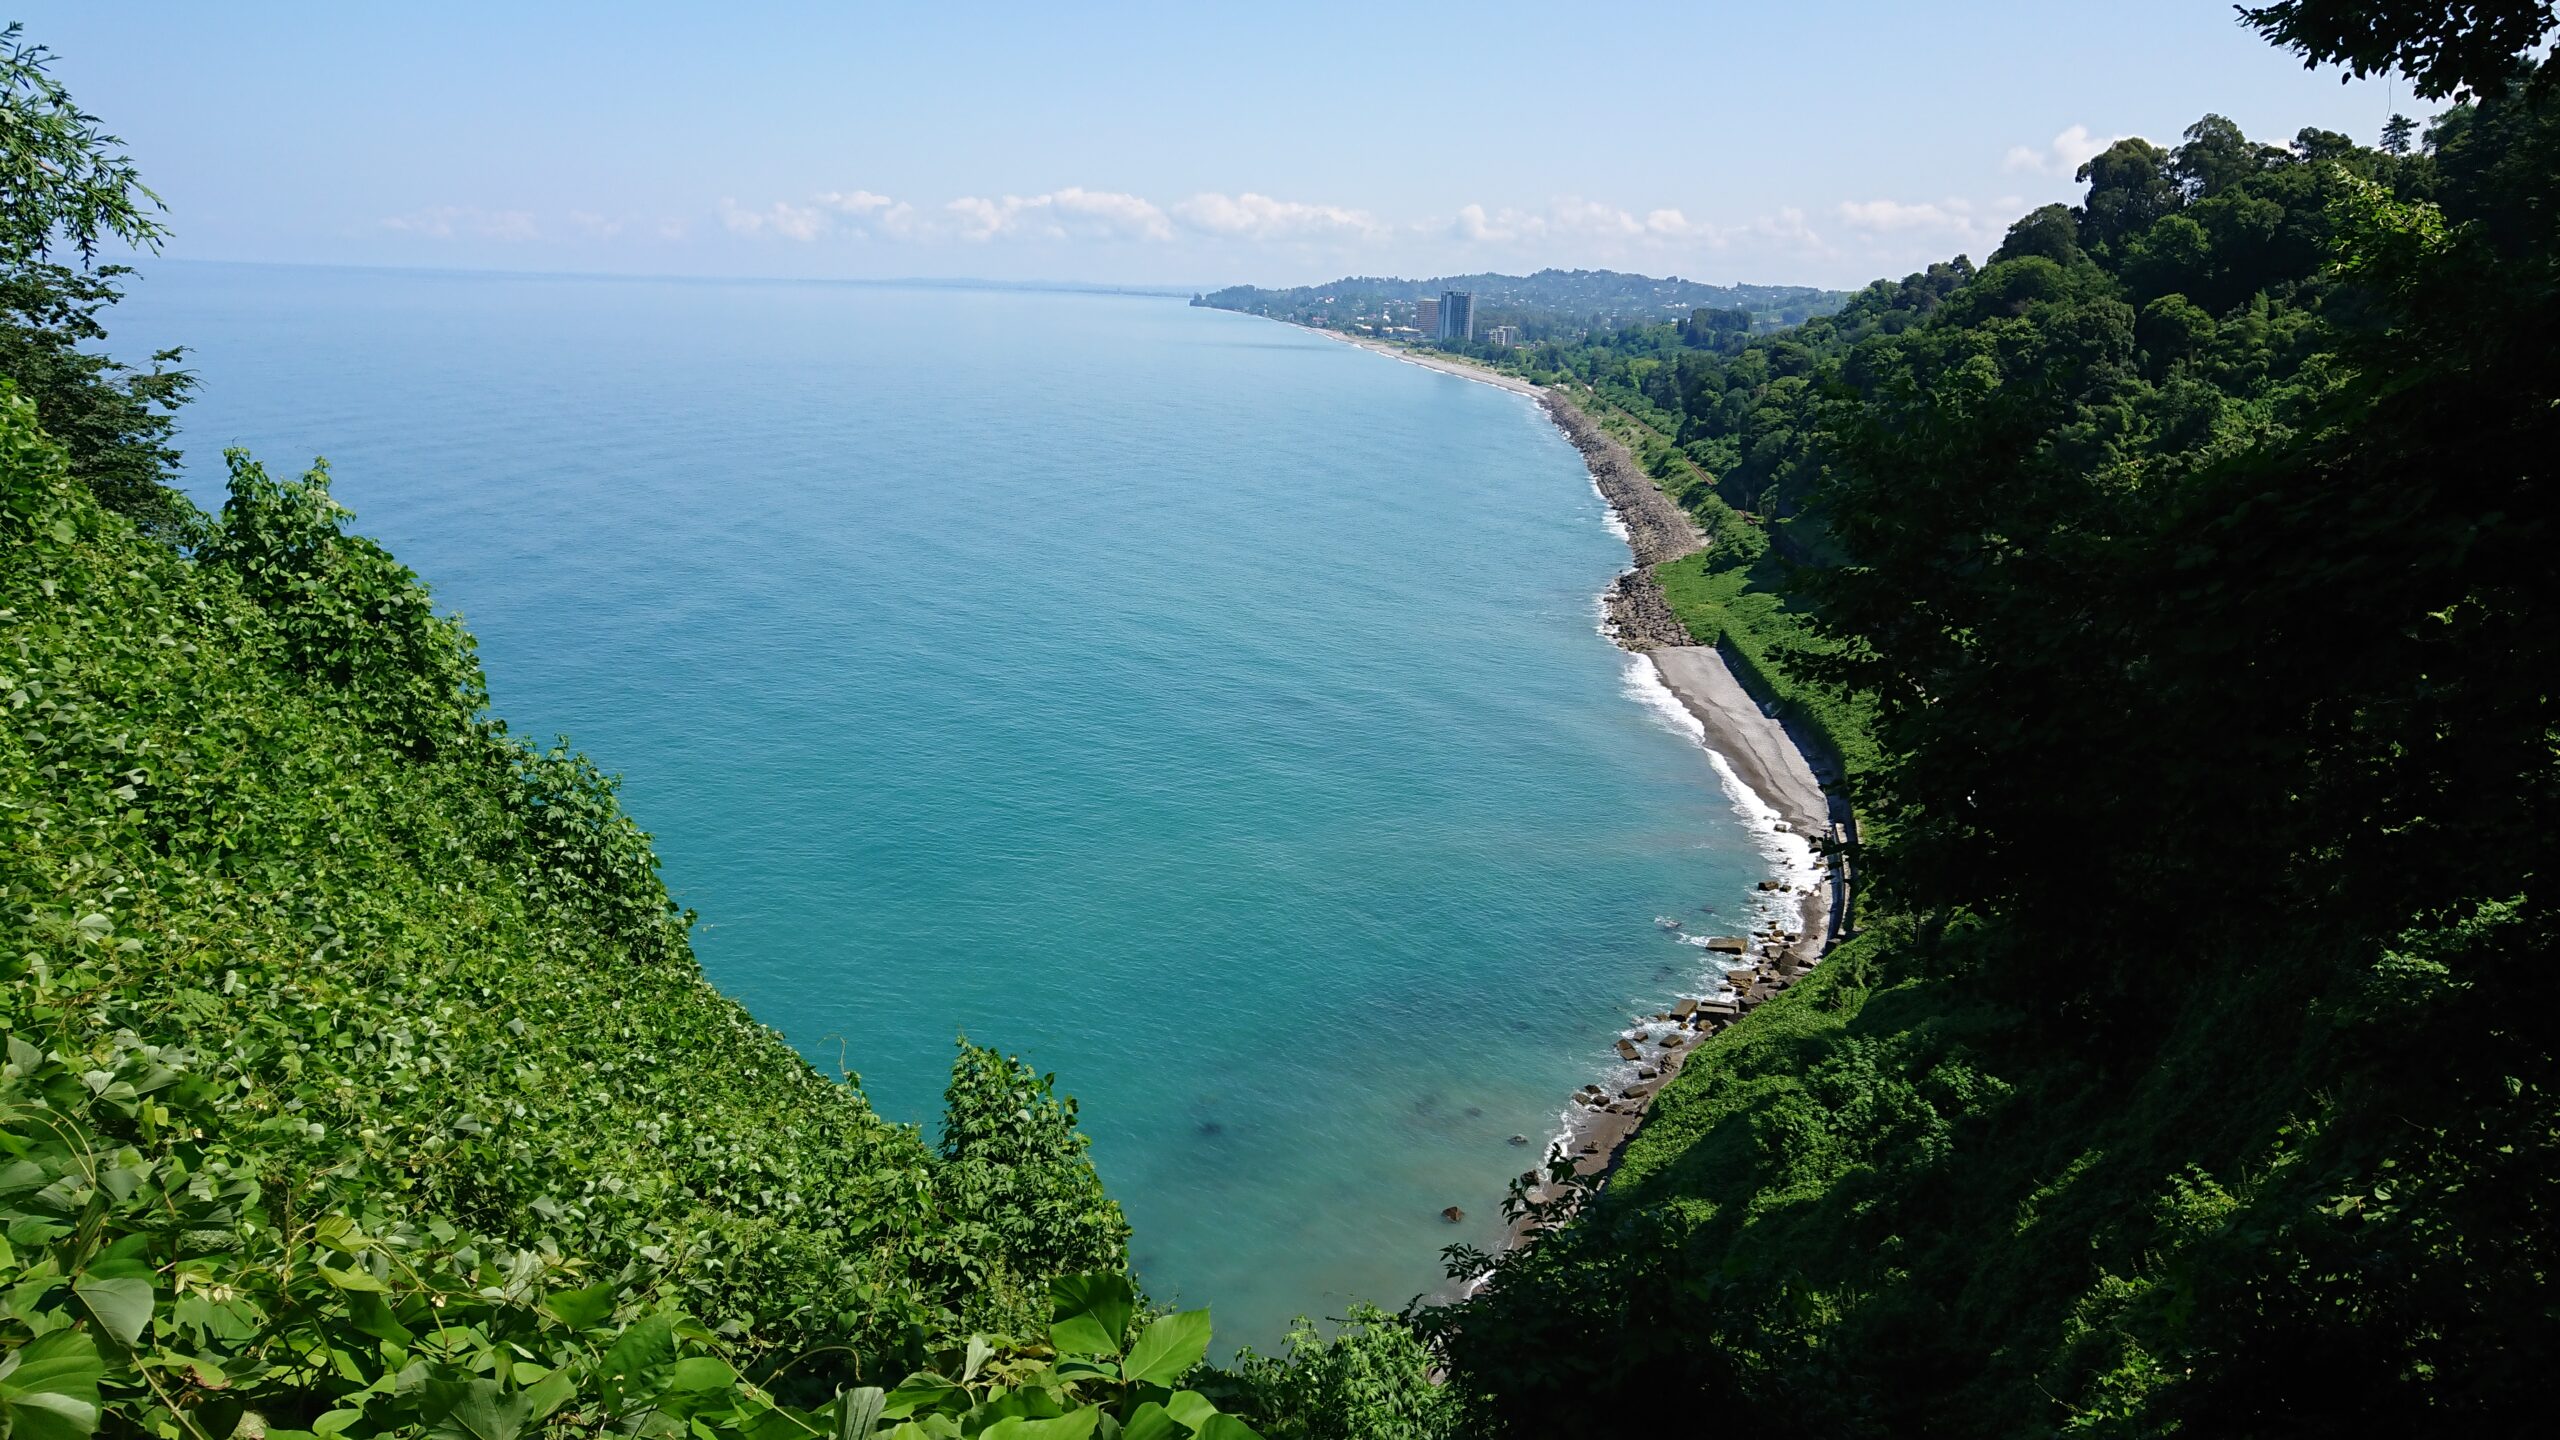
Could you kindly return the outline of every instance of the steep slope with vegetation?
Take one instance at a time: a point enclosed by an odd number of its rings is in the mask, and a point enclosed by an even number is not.
[[[2272,148],[2209,116],[2172,151],[2126,140],[2088,164],[2084,202],[2027,215],[1979,271],[1962,261],[1865,292],[1832,320],[1720,354],[1652,354],[1632,335],[1531,357],[1639,417],[1716,479],[1710,505],[1750,508],[1811,565],[1771,566],[1742,547],[1687,588],[1694,625],[1740,602],[1788,606],[1807,641],[1771,652],[1787,680],[1859,697],[1875,749],[1857,779],[1870,830],[1867,932],[1689,1064],[1581,1221],[1503,1263],[1478,1299],[1427,1319],[1488,1432],[1547,1433],[1592,1413],[1698,1403],[1727,1423],[1775,1434],[2512,1433],[2539,1421],[2560,1188],[2549,904],[2555,752],[2551,457],[2560,453],[2559,109],[2543,69],[2439,8],[2296,4],[2253,17],[2315,59],[2394,64],[2435,96],[2474,91],[2424,132],[2395,123],[2378,152],[2314,131]],[[2509,32],[2539,40],[2552,8],[2529,4]]]
[[[223,513],[207,517],[169,487],[168,415],[185,377],[133,374],[79,350],[115,292],[98,241],[155,242],[155,204],[97,123],[76,110],[13,28],[0,41],[0,295],[0,666],[0,1434],[34,1439],[427,1434],[502,1440],[527,1432],[724,1436],[1253,1435],[1189,1382],[1285,1402],[1328,1366],[1421,1353],[1400,1329],[1257,1363],[1250,1391],[1207,1370],[1208,1313],[1151,1314],[1126,1276],[1126,1226],[1089,1162],[1072,1106],[1022,1062],[961,1043],[937,1145],[883,1120],[702,979],[645,837],[584,757],[525,745],[490,715],[471,640],[406,568],[346,527],[324,470],[281,482],[238,453]]]

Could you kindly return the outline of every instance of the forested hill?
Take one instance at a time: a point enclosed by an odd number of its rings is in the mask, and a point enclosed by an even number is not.
[[[1570,1226],[1503,1260],[1474,1299],[1425,1317],[1490,1434],[1570,1433],[1579,1417],[1699,1413],[1750,1434],[1848,1436],[2523,1434],[2545,1425],[2560,1246],[2560,941],[2552,913],[2560,623],[2548,574],[2560,489],[2560,84],[2539,51],[2551,6],[2302,5],[2258,12],[2270,34],[2321,61],[2401,66],[2424,94],[2477,96],[2363,143],[2312,129],[2271,145],[2209,115],[2169,147],[2128,139],[2088,162],[2081,201],[2024,215],[1992,254],[1868,287],[1833,316],[1749,340],[1640,326],[1512,357],[1605,417],[1712,529],[1714,548],[1660,570],[1667,595],[1701,641],[1721,641],[1778,704],[1846,735],[1862,829],[1862,932],[1800,984],[1703,1048],[1660,1098],[1610,1183]]]
[[[1328,284],[1273,290],[1241,285],[1197,296],[1193,304],[1336,328],[1410,315],[1411,304],[1455,289],[1474,295],[1478,333],[1496,324],[1523,326],[1542,337],[1666,319],[1685,319],[1696,309],[1747,312],[1765,327],[1793,324],[1836,307],[1845,297],[1842,293],[1797,286],[1717,285],[1674,277],[1662,279],[1614,271],[1544,269],[1527,276],[1481,273],[1422,279],[1347,277]]]

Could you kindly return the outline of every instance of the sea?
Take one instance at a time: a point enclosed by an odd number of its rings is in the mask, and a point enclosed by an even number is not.
[[[709,978],[829,1073],[849,1070],[883,1115],[933,1131],[958,1036],[1022,1055],[1078,1100],[1094,1163],[1135,1226],[1132,1254],[1151,1298],[1212,1309],[1221,1344],[1273,1348],[1297,1315],[1323,1323],[1365,1300],[1393,1309],[1444,1286],[1443,1246],[1498,1244],[1505,1184],[1537,1161],[1576,1086],[1608,1075],[1629,1018],[1713,985],[1706,956],[1655,922],[1737,923],[1769,865],[1751,823],[1666,692],[1601,633],[1597,595],[1630,561],[1578,456],[1528,399],[1263,320],[1150,296],[1008,288],[531,276],[150,261],[113,319],[120,354],[182,344],[201,388],[181,420],[187,489],[218,506],[230,446],[282,472],[327,459],[339,499],[477,634],[496,712],[527,737],[565,736],[611,773],[654,844]]]

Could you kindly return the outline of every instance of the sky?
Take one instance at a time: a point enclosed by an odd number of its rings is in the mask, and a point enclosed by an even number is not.
[[[2371,143],[2407,88],[2307,71],[2238,24],[2228,0],[2003,3],[1367,4],[653,4],[41,3],[11,6],[81,103],[121,136],[170,211],[172,258],[658,275],[1037,280],[1188,287],[1311,283],[1339,276],[1599,266],[1710,281],[1852,286],[1964,252],[1980,260],[2025,209],[2074,196],[2076,164],[2122,134],[2168,142],[2208,111],[2274,142],[2314,125]]]

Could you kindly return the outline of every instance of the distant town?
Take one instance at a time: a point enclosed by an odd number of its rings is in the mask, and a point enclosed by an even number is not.
[[[1839,309],[1849,294],[1806,287],[1714,284],[1617,272],[1548,269],[1524,277],[1491,273],[1420,280],[1350,276],[1326,285],[1277,290],[1238,286],[1194,296],[1193,305],[1234,310],[1357,335],[1478,353],[1507,351],[1548,342],[1573,343],[1600,332],[1667,323],[1745,334],[1778,330]]]

